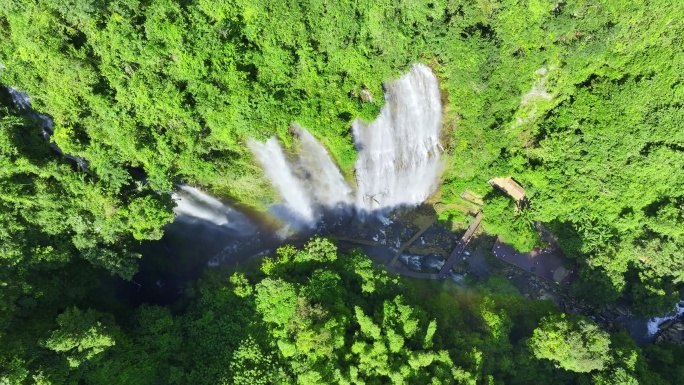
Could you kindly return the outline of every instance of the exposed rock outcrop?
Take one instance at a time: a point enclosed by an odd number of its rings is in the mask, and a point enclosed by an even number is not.
[[[675,320],[671,320],[664,323],[660,326],[660,331],[655,339],[657,344],[671,343],[680,345],[684,345],[684,319],[679,319]]]

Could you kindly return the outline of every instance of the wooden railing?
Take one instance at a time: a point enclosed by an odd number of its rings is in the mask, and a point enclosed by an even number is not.
[[[458,244],[445,263],[438,275],[438,279],[444,279],[458,259],[462,256],[468,242],[479,226],[482,218],[482,212],[479,212],[471,224],[466,232],[460,240]]]

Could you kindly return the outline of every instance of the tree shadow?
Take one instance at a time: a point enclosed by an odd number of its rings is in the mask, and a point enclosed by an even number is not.
[[[556,243],[564,254],[570,258],[579,261],[583,260],[583,241],[580,235],[571,223],[554,220],[544,225],[555,235]]]
[[[44,123],[31,114],[17,107],[13,101],[8,91],[5,87],[0,86],[0,110],[5,110],[7,117],[12,120],[7,123],[3,123],[3,128],[13,148],[32,164],[38,167],[44,167],[46,164],[59,158],[52,150],[49,144],[46,140],[42,132]]]
[[[5,129],[14,147],[27,159],[33,164],[39,167],[43,167],[51,161],[55,161],[72,164],[78,170],[89,172],[88,167],[88,162],[83,158],[65,153],[54,143],[50,141],[53,131],[53,122],[51,117],[40,113],[32,109],[27,96],[17,90],[12,91],[4,86],[0,85],[0,108],[6,109],[8,115],[16,119],[17,124],[9,124]],[[19,101],[15,100],[16,95],[24,95],[25,100]]]

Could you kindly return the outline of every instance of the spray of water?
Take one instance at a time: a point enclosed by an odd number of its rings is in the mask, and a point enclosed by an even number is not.
[[[660,325],[666,322],[671,320],[676,319],[684,315],[684,302],[681,302],[676,305],[675,311],[663,317],[655,317],[651,319],[647,322],[647,328],[649,336],[654,336],[658,333]]]
[[[276,138],[271,138],[264,143],[249,140],[248,145],[265,171],[269,179],[278,190],[288,209],[294,214],[295,218],[305,223],[310,225],[315,222],[315,217],[312,198],[309,192],[303,186],[302,182],[295,175],[281,147]]]
[[[179,218],[187,220],[201,220],[209,222],[219,226],[226,226],[242,234],[250,234],[256,231],[256,228],[243,214],[224,204],[215,198],[195,188],[184,185],[179,185],[177,191],[173,193],[173,198],[176,202],[175,213]]]
[[[352,189],[343,177],[327,151],[315,138],[308,130],[302,128],[297,125],[293,125],[292,129],[296,132],[299,139],[299,154],[298,158],[301,177],[306,179],[306,185],[313,199],[320,205],[328,207],[333,207],[343,204],[351,204]]]

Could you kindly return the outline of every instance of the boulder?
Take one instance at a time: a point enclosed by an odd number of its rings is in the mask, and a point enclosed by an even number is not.
[[[675,320],[669,321],[661,325],[660,330],[656,338],[656,343],[658,344],[671,343],[680,345],[684,345],[684,319]]]

